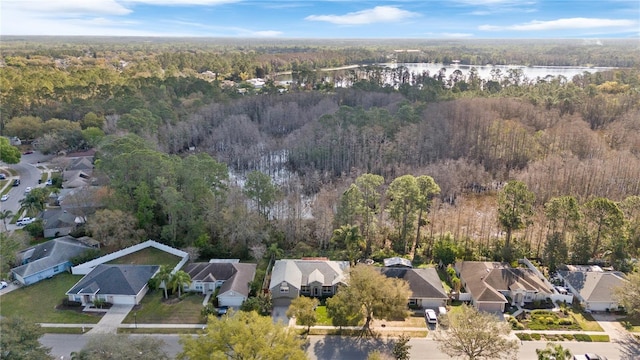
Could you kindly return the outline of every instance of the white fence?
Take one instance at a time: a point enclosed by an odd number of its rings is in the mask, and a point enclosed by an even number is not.
[[[176,272],[188,261],[189,257],[188,253],[157,242],[152,240],[148,240],[144,242],[115,252],[76,266],[71,269],[73,275],[86,275],[98,265],[105,263],[141,250],[150,247],[158,249],[182,258],[180,262],[175,267],[172,272]]]

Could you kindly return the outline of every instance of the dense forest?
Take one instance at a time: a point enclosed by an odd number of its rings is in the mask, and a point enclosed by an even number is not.
[[[407,256],[418,262],[441,261],[452,258],[509,260],[520,256],[535,257],[553,269],[558,263],[599,261],[628,271],[640,247],[640,57],[637,44],[610,40],[603,44],[554,42],[348,42],[327,43],[283,41],[276,43],[189,40],[183,42],[137,39],[102,39],[93,43],[81,38],[43,40],[10,38],[2,41],[0,129],[4,135],[30,140],[42,151],[54,152],[97,147],[96,168],[101,183],[110,189],[99,193],[102,208],[89,215],[85,231],[106,242],[117,236],[117,247],[150,237],[175,246],[195,248],[201,257],[325,256],[354,260],[364,257]],[[617,68],[604,72],[585,72],[570,79],[562,76],[528,79],[518,69],[483,79],[474,72],[411,73],[405,68],[390,69],[375,65],[381,62],[450,62],[455,59],[470,65],[499,64],[604,66]],[[286,88],[272,79],[277,72],[292,71],[293,82]],[[361,65],[326,76],[319,68]],[[256,89],[245,80],[256,77],[268,79],[263,88]],[[336,87],[334,81],[349,79],[350,87]]]

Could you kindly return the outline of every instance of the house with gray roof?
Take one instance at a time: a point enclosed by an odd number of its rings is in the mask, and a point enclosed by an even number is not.
[[[560,280],[564,282],[565,287],[570,291],[586,310],[595,311],[606,311],[611,309],[618,310],[618,303],[613,294],[613,289],[624,285],[628,282],[623,273],[615,271],[599,271],[558,271],[557,274]]]
[[[43,221],[44,237],[49,237],[64,236],[70,233],[80,224],[84,222],[82,218],[77,216],[72,213],[59,208],[57,209],[48,209],[42,212],[39,216]]]
[[[464,261],[456,263],[455,270],[461,281],[461,284],[471,296],[471,302],[478,310],[496,313],[504,313],[504,306],[507,302],[507,297],[511,299],[511,305],[517,305],[522,306],[526,303],[544,300],[551,297],[554,292],[535,272],[527,268],[512,268],[507,263],[491,262]]]
[[[44,279],[50,278],[60,273],[69,271],[72,265],[71,259],[81,255],[93,248],[78,240],[70,236],[64,236],[37,245],[29,248],[19,253],[21,265],[10,270],[15,279],[24,285],[29,285]]]
[[[349,261],[332,261],[326,258],[311,258],[309,259],[284,259],[275,261],[272,271],[269,288],[274,306],[288,306],[292,299],[302,295],[319,298],[333,296],[341,285],[346,285],[346,274],[349,268]]]
[[[73,286],[66,294],[69,300],[81,302],[84,305],[92,304],[96,299],[113,304],[119,304],[138,305],[148,290],[148,282],[158,271],[161,266],[153,265],[111,265],[101,264],[96,267]]]
[[[390,278],[395,278],[404,280],[408,283],[411,293],[407,303],[412,307],[427,308],[437,309],[438,307],[445,306],[448,300],[448,296],[439,277],[435,268],[429,268],[417,269],[397,267],[384,267],[379,269],[382,274]]]
[[[225,260],[213,259],[207,263],[192,263],[186,264],[183,270],[191,276],[191,284],[184,290],[206,294],[213,294],[218,288],[217,297],[219,306],[225,306],[239,308],[248,297],[250,290],[249,284],[253,281],[256,271],[256,264],[245,263],[241,263],[236,259]]]

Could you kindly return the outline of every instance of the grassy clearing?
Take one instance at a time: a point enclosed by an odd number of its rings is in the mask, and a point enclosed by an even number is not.
[[[602,328],[593,318],[590,314],[577,312],[571,312],[570,314],[579,325],[582,330],[587,331],[594,331],[605,332]]]
[[[332,324],[332,319],[328,316],[326,308],[326,306],[318,306],[316,309],[317,325],[324,325],[331,326]]]
[[[66,297],[65,294],[73,285],[83,277],[75,276],[67,273],[63,273],[52,278],[44,280],[33,285],[25,287],[15,290],[0,297],[0,315],[4,317],[7,316],[20,316],[31,322],[84,324],[85,323],[97,323],[100,319],[100,315],[88,314],[72,310],[57,310],[56,306],[61,304],[61,301]]]
[[[445,291],[445,293],[449,294],[451,292],[452,288],[448,281],[446,271],[443,270],[436,266],[436,270],[440,280],[441,280],[443,286]]]
[[[136,252],[111,261],[107,264],[136,265],[166,265],[172,268],[176,266],[181,259],[176,256],[152,247],[149,247]]]
[[[62,328],[58,327],[42,327],[43,331],[46,333],[53,334],[51,333],[60,334],[82,334],[90,330],[90,328],[85,328],[83,333],[83,328],[81,327],[76,327],[70,328],[66,327]]]
[[[205,320],[201,315],[203,297],[197,294],[192,293],[185,295],[182,300],[172,297],[167,301],[163,301],[163,292],[160,288],[148,293],[142,300],[140,305],[136,306],[128,315],[123,322],[131,324],[136,322],[140,324],[175,324],[179,323],[192,324],[206,324]]]

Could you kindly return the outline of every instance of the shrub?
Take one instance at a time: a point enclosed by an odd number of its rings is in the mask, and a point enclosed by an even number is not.
[[[525,328],[525,327],[522,323],[518,322],[517,322],[515,326],[514,330],[524,330]]]
[[[555,323],[555,319],[552,317],[547,317],[544,319],[545,323],[550,325]]]
[[[524,341],[531,341],[531,335],[527,333],[519,333],[515,335],[521,340]]]
[[[574,340],[574,336],[571,334],[562,334],[563,335],[561,336],[567,340],[571,341]]]
[[[627,330],[629,330],[633,329],[634,326],[633,325],[630,321],[622,321],[621,323],[623,327]]]
[[[572,325],[573,323],[573,321],[569,318],[561,318],[563,319],[559,319],[558,324],[561,325]]]
[[[532,332],[531,337],[537,341],[539,341],[541,338],[541,334],[537,333],[533,333]]]
[[[70,300],[67,298],[66,298],[62,300],[62,305],[68,307],[81,307],[82,305],[82,303],[78,301],[74,301]]]

